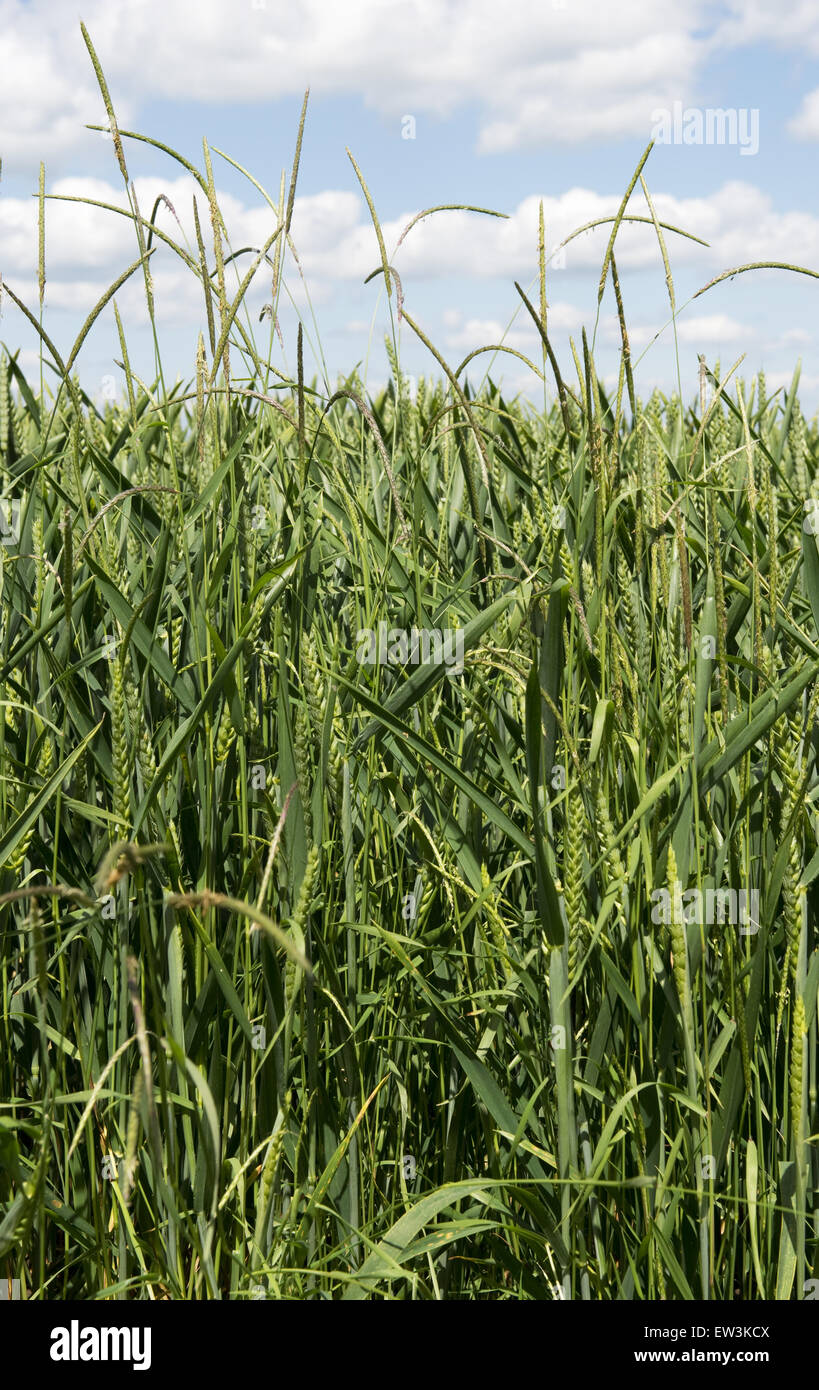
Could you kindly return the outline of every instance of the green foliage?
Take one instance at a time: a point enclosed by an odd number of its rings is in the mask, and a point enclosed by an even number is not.
[[[207,301],[211,360],[200,337],[193,383],[167,388],[159,356],[150,388],[132,377],[121,321],[126,400],[99,413],[69,373],[93,314],[64,366],[46,339],[60,389],[34,391],[10,354],[0,355],[0,468],[3,497],[19,505],[19,534],[0,547],[0,1275],[21,1279],[25,1297],[312,1298],[794,1298],[818,1275],[817,1152],[819,553],[813,528],[818,433],[787,394],[715,375],[711,407],[657,394],[626,414],[599,381],[586,340],[575,391],[558,374],[542,318],[543,370],[556,376],[556,397],[537,410],[485,380],[475,393],[451,369],[410,396],[393,343],[393,381],[373,400],[356,376],[338,387],[273,378],[274,302],[268,344],[257,345],[244,305],[248,274],[228,298],[231,256],[206,150],[206,174],[196,171],[218,244],[216,284],[192,257],[132,207],[149,300],[151,240],[163,239],[198,277]],[[758,892],[758,922],[707,922],[687,909],[692,889]],[[397,637],[413,629],[463,635],[463,670],[445,655],[415,665]],[[271,245],[278,277],[301,146],[301,128],[286,212],[283,186]],[[600,285],[621,292],[612,251],[628,199],[613,226]],[[364,633],[382,630],[392,659],[366,664]],[[123,175],[129,136],[104,94]],[[404,294],[381,240],[383,292]],[[668,888],[673,911],[658,916],[652,894]]]

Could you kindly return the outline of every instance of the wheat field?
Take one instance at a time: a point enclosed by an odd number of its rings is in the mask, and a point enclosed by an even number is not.
[[[41,323],[47,260],[44,174],[40,183],[39,311],[1,287],[40,335],[45,373],[28,380],[12,347],[0,354],[0,1278],[18,1280],[24,1299],[642,1300],[814,1298],[819,1287],[817,1114],[819,614],[819,435],[800,407],[798,369],[786,391],[703,357],[696,393],[636,395],[616,250],[648,150],[610,227],[597,298],[613,293],[623,336],[619,384],[605,388],[589,332],[559,364],[549,334],[544,238],[532,251],[535,292],[515,291],[541,339],[542,405],[504,395],[478,355],[446,363],[413,315],[411,288],[395,275],[360,168],[382,257],[373,288],[389,298],[391,382],[371,396],[356,372],[333,388],[304,375],[301,327],[294,380],[271,366],[307,101],[288,187],[272,198],[269,242],[242,255],[228,243],[206,144],[201,170],[165,149],[200,185],[195,254],[172,236],[172,218],[136,207],[126,157],[138,134],[123,132],[86,31],[134,224],[134,257],[63,356]],[[161,241],[199,281],[205,320],[188,383],[167,383],[154,311],[151,257]],[[122,399],[95,406],[77,364],[92,324],[112,307],[121,345]],[[129,276],[142,277],[156,344],[156,376],[146,383],[132,371],[116,295]],[[432,370],[411,391],[399,350],[409,339],[425,344]],[[673,237],[651,214],[674,315]],[[255,275],[272,285],[268,312],[254,322],[245,301]]]

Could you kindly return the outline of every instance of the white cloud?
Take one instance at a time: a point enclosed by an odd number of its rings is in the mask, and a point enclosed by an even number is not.
[[[480,151],[494,153],[529,146],[627,136],[650,137],[651,112],[678,97],[691,86],[697,65],[697,44],[667,16],[662,31],[643,32],[629,21],[636,16],[626,14],[624,25],[608,33],[603,45],[596,32],[593,46],[586,31],[585,46],[538,65],[523,66],[514,85],[497,87],[488,104],[489,115],[481,130],[478,145]],[[597,14],[603,18],[608,12],[598,9]],[[620,14],[620,6],[610,14]]]
[[[598,0],[571,0],[561,9],[539,0],[519,0],[499,14],[495,0],[348,0],[334,8],[324,0],[267,0],[255,6],[250,0],[131,0],[126,4],[84,0],[83,17],[103,67],[121,127],[128,129],[151,100],[256,105],[302,94],[309,84],[314,98],[350,95],[396,125],[409,112],[418,120],[418,139],[434,138],[429,122],[471,109],[475,114],[474,146],[483,153],[625,137],[649,139],[652,111],[700,96],[710,57],[744,45],[774,44],[783,49],[819,54],[819,10],[814,0],[793,0],[777,8],[765,0],[688,0],[619,0],[617,5],[601,5]],[[6,168],[59,160],[91,139],[84,124],[106,122],[104,107],[74,7],[51,0],[0,0],[0,128]],[[816,137],[813,94],[792,124],[793,132]]]
[[[729,17],[717,26],[713,39],[715,46],[755,43],[773,43],[783,48],[803,50],[819,55],[819,12],[814,0],[788,0],[787,5],[771,5],[769,0],[728,0]]]
[[[447,347],[468,352],[480,347],[499,344],[522,351],[529,355],[534,351],[539,353],[541,338],[527,314],[524,318],[519,314],[513,327],[497,319],[472,317],[463,322],[459,310],[447,310],[444,316],[450,331],[445,338]],[[548,307],[548,323],[550,334],[557,332],[577,333],[583,322],[583,311],[572,304],[555,302]]]
[[[48,268],[125,266],[138,255],[137,239],[124,189],[103,179],[70,177],[46,182],[45,223],[46,259]],[[154,223],[198,261],[192,203],[196,194],[205,245],[211,245],[209,212],[200,187],[190,176],[174,179],[138,178],[134,181],[141,217],[150,219],[159,194],[168,198],[175,212],[160,203]],[[5,268],[26,270],[37,264],[37,199],[7,197],[0,199],[0,244]],[[217,188],[219,202],[235,249],[249,244],[260,248],[276,227],[275,217],[267,206],[248,206]],[[306,226],[314,242],[322,244],[321,231],[316,232],[310,206],[304,213]],[[87,199],[128,211],[128,217],[87,202],[63,201],[74,198]],[[174,256],[158,238],[153,239],[157,255]],[[247,257],[237,263],[243,275],[251,258]],[[301,199],[300,203],[312,205],[316,199]],[[343,194],[340,199],[352,197],[357,205],[355,195]],[[335,195],[319,195],[332,200]]]
[[[772,370],[766,373],[766,386],[769,394],[781,388],[789,389],[793,379],[793,370],[787,371]],[[800,400],[804,401],[807,396],[814,399],[819,391],[819,374],[813,373],[802,373],[799,378],[798,389]]]
[[[17,355],[17,363],[23,369],[39,368],[40,360],[40,352],[34,349],[20,349]]]
[[[688,317],[684,315],[677,322],[677,334],[682,343],[706,346],[716,346],[724,342],[740,342],[753,336],[753,330],[747,325],[725,314],[715,314]]]
[[[2,134],[2,154],[9,163],[25,160],[33,161],[58,156],[89,136],[83,129],[84,122],[105,122],[105,109],[73,9],[45,12],[42,4],[24,5],[14,0],[0,2],[0,130]],[[121,103],[123,117],[128,117],[133,109],[127,97]]]
[[[788,124],[788,131],[799,139],[813,140],[819,139],[819,89],[815,89],[804,97],[800,111]]]
[[[407,112],[419,117],[418,138],[424,138],[424,117],[441,118],[471,107],[476,111],[475,144],[483,152],[630,135],[648,138],[651,110],[691,94],[710,52],[717,19],[707,0],[620,0],[616,6],[600,5],[599,0],[571,0],[563,10],[537,0],[519,0],[499,14],[495,0],[348,0],[334,8],[324,0],[268,0],[256,8],[247,0],[196,0],[129,0],[129,4],[85,0],[82,14],[105,73],[121,127],[127,128],[138,107],[153,100],[256,104],[302,93],[309,84],[314,97],[351,94],[397,125]],[[9,163],[56,156],[89,137],[82,124],[106,119],[75,8],[49,0],[0,0],[0,120],[5,156]],[[798,6],[799,23],[776,11],[775,20],[800,44],[812,31],[806,6]],[[770,26],[759,6],[745,6],[755,12],[728,31],[728,43]]]
[[[810,333],[800,328],[791,328],[783,332],[779,337],[777,341],[777,346],[803,346],[812,342],[813,338]]]
[[[753,337],[752,331],[745,325],[725,314],[689,316],[684,313],[677,319],[677,338],[681,344],[693,345],[699,348],[718,347],[723,343],[739,342]],[[628,328],[630,344],[634,347],[649,344],[661,331],[666,342],[674,341],[672,325],[655,325],[635,324]]]
[[[819,216],[777,208],[772,198],[750,183],[729,182],[708,196],[684,198],[657,192],[651,196],[659,219],[708,241],[707,248],[671,232],[664,233],[673,271],[683,265],[702,266],[703,281],[716,271],[758,260],[772,260],[812,265],[819,262]],[[535,273],[539,198],[535,195],[522,200],[506,221],[457,212],[445,213],[416,225],[399,249],[394,262],[407,283],[415,276],[473,276],[477,278],[530,278]],[[621,201],[618,193],[601,194],[589,189],[574,188],[557,197],[543,197],[547,254],[581,225],[603,217],[613,218]],[[618,234],[617,261],[620,272],[662,266],[656,235],[652,224],[623,223]],[[550,296],[566,273],[591,271],[598,274],[612,221],[578,237],[565,247],[566,270],[547,270]],[[388,253],[407,221],[402,218],[384,224]],[[646,218],[648,209],[641,195],[634,194],[628,212]]]
[[[819,263],[819,216],[778,208],[770,197],[751,184],[732,181],[706,197],[682,198],[656,192],[653,200],[659,219],[707,239],[708,249],[670,232],[665,235],[674,272],[688,267],[704,283],[717,272],[752,261],[772,260],[812,265]],[[505,220],[456,211],[438,214],[418,223],[394,251],[414,212],[382,223],[387,250],[401,276],[409,309],[414,285],[439,278],[519,280],[530,287],[536,271],[539,196],[524,198]],[[295,200],[292,234],[307,285],[288,254],[281,308],[294,304],[326,302],[343,282],[357,286],[364,306],[373,292],[384,294],[381,276],[364,289],[364,278],[380,265],[380,253],[363,197],[350,191],[329,190]],[[89,307],[137,256],[136,237],[130,219],[86,203],[46,201],[46,301],[49,308]],[[568,243],[565,270],[548,269],[547,291],[551,329],[573,332],[579,328],[578,311],[565,303],[567,291],[584,278],[583,301],[596,284],[611,221]],[[148,218],[160,192],[169,197],[183,230],[164,204],[159,205],[155,222],[197,259],[192,210],[193,194],[198,196],[206,246],[211,244],[209,218],[195,180],[185,176],[172,180],[149,178],[135,180],[140,210]],[[3,277],[22,298],[21,283],[36,275],[36,199],[0,198],[0,240]],[[543,199],[548,254],[579,225],[616,213],[621,196],[577,188]],[[168,315],[175,295],[181,320],[204,302],[196,276],[158,239],[150,268],[158,286],[168,286]],[[274,214],[263,204],[248,205],[231,194],[219,194],[232,248],[261,247],[275,228]],[[618,236],[617,260],[626,293],[629,275],[645,269],[662,270],[653,225],[623,223]],[[50,191],[126,207],[124,190],[103,180],[68,178],[55,181]],[[248,293],[248,308],[256,315],[271,291],[271,267],[262,263]],[[117,295],[121,306],[134,308],[145,299],[139,270]],[[227,268],[228,293],[231,297],[253,260],[248,253]],[[443,322],[452,332],[452,345],[461,345],[466,328],[451,313]],[[534,334],[522,306],[514,331]],[[646,217],[646,203],[636,194],[628,210]],[[727,331],[709,319],[714,332]]]
[[[533,328],[511,328],[497,320],[490,319],[470,318],[455,330],[448,333],[445,340],[448,347],[467,351],[471,351],[480,346],[500,344],[528,352],[538,343],[538,336]]]
[[[184,271],[159,270],[152,277],[155,316],[158,322],[193,322],[204,314],[204,299],[196,281]],[[52,279],[47,277],[44,296],[45,329],[48,333],[48,314],[52,312],[69,312],[77,329],[109,287],[110,280],[88,278]],[[116,294],[115,298],[125,329],[146,326],[149,320],[144,278],[138,269]],[[10,284],[15,293],[29,309],[36,313],[38,302],[38,288],[36,278],[27,278]],[[103,318],[114,324],[113,310],[109,302],[102,312]],[[2,309],[10,314],[19,312],[13,302],[4,301]]]

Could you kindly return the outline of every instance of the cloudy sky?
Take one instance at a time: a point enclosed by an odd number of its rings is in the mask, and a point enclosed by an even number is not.
[[[623,226],[616,254],[640,394],[681,385],[693,397],[699,352],[727,367],[744,352],[743,374],[765,369],[770,388],[788,383],[799,361],[806,404],[819,406],[818,280],[771,269],[744,275],[691,298],[719,272],[754,261],[792,262],[819,271],[819,7],[814,0],[790,0],[784,8],[757,0],[622,0],[615,6],[582,0],[318,0],[87,0],[81,11],[62,0],[0,0],[0,275],[37,314],[37,191],[40,160],[46,165],[45,329],[65,357],[91,306],[138,254],[134,229],[125,217],[66,197],[128,206],[111,139],[86,127],[107,119],[80,25],[84,21],[106,74],[119,126],[160,141],[203,170],[203,136],[211,148],[215,182],[233,250],[261,246],[276,228],[275,214],[258,186],[223,157],[230,155],[277,204],[282,174],[289,175],[305,87],[310,93],[292,232],[279,308],[282,343],[258,315],[272,288],[263,264],[250,291],[244,323],[279,372],[294,373],[297,322],[304,322],[307,373],[328,386],[357,366],[372,391],[387,373],[382,341],[390,323],[382,276],[363,283],[381,261],[369,212],[347,148],[368,183],[410,315],[454,368],[472,349],[501,341],[542,365],[539,341],[513,283],[536,299],[538,205],[545,209],[550,334],[565,376],[575,376],[570,343],[586,327],[604,377],[617,370],[619,334],[610,289],[598,313],[597,287],[609,226],[592,229],[558,252],[559,242],[588,221],[613,216],[649,139],[656,138],[643,175],[658,217],[708,244],[665,233],[676,293],[677,323],[672,322],[662,261],[652,226]],[[165,379],[191,379],[198,333],[207,328],[201,286],[172,251],[162,245],[151,260]],[[192,250],[194,193],[207,239],[208,213],[202,191],[180,163],[147,143],[124,139],[128,170],[144,217],[163,193],[157,224]],[[83,348],[76,367],[89,394],[99,399],[123,378],[114,315],[109,304]],[[154,352],[141,276],[136,275],[116,294],[132,364],[146,380],[155,377]],[[0,302],[0,339],[38,379],[37,336],[7,295]],[[486,354],[470,364],[475,388],[485,372],[537,400],[538,378],[518,357]],[[400,330],[401,364],[410,375],[435,373],[438,365],[404,322]],[[493,208],[505,218],[446,210],[421,221],[397,244],[415,214],[442,202]],[[638,182],[628,210],[647,217],[647,200]],[[233,374],[246,369],[234,351]]]

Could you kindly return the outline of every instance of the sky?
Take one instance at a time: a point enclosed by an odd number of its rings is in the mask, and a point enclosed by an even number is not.
[[[108,121],[80,23],[84,21],[106,77],[119,128],[162,142],[203,172],[205,138],[232,251],[260,248],[276,229],[281,180],[289,181],[305,89],[309,96],[291,233],[278,305],[278,336],[261,310],[271,297],[271,272],[264,260],[251,284],[242,320],[266,361],[289,380],[295,374],[297,322],[304,324],[306,375],[328,392],[356,368],[372,394],[388,376],[384,335],[397,331],[402,369],[412,380],[441,373],[435,358],[386,297],[380,253],[372,220],[351,154],[369,188],[408,314],[454,371],[474,349],[500,343],[529,359],[502,352],[474,357],[466,374],[476,390],[488,371],[507,393],[544,401],[542,342],[514,284],[538,302],[538,205],[546,228],[548,331],[564,378],[576,380],[572,350],[586,330],[603,381],[616,386],[621,338],[610,281],[599,306],[598,287],[611,221],[559,245],[590,220],[614,217],[648,143],[655,140],[642,175],[665,240],[677,309],[673,316],[658,236],[651,221],[620,226],[615,251],[639,395],[676,389],[696,398],[698,355],[747,377],[764,368],[768,392],[787,388],[799,366],[801,398],[810,414],[819,406],[819,279],[783,270],[754,270],[693,295],[722,272],[757,261],[786,262],[819,272],[819,4],[797,0],[776,7],[762,0],[623,0],[611,6],[592,0],[332,0],[85,0],[81,10],[65,0],[0,0],[0,276],[37,318],[39,314],[37,196],[40,162],[46,167],[44,329],[65,359],[93,305],[139,254],[134,225],[124,216],[71,198],[128,208],[126,190],[110,135],[86,127]],[[161,242],[151,261],[158,335],[165,383],[193,380],[198,334],[208,330],[202,286],[180,257]],[[125,159],[143,218],[162,194],[156,225],[194,252],[193,195],[210,249],[207,200],[180,161],[144,141],[124,137]],[[124,391],[119,338],[110,302],[78,352],[75,371],[98,403]],[[150,385],[157,361],[140,270],[115,295],[133,369]],[[8,295],[0,295],[0,337],[36,386],[40,371],[37,333]],[[505,215],[440,210],[405,230],[416,214],[440,204],[469,204]],[[231,295],[254,257],[245,251],[227,269]],[[651,219],[647,196],[638,180],[626,211]],[[234,349],[230,368],[238,381],[248,368]]]

